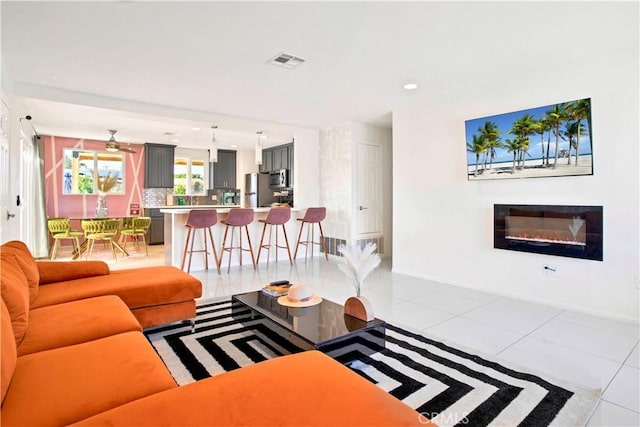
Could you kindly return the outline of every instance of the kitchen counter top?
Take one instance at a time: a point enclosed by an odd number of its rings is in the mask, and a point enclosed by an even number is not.
[[[241,207],[239,206],[215,206],[197,205],[192,206],[172,206],[160,209],[160,212],[167,214],[183,214],[187,213],[192,210],[196,209],[207,208],[216,208],[218,213],[228,213],[230,209],[236,207]],[[255,213],[260,213],[269,212],[270,207],[262,207],[258,208],[253,208]],[[297,208],[291,208],[291,212],[297,212],[301,210]]]
[[[227,208],[240,207],[240,205],[164,205],[160,206],[143,206],[144,209],[173,209],[177,208],[182,209],[205,208]]]
[[[213,241],[220,242],[217,250],[221,252],[221,244],[223,237],[226,233],[226,227],[220,222],[226,218],[233,206],[208,206],[202,205],[186,206],[175,205],[159,209],[164,216],[164,244],[165,264],[181,268],[183,253],[188,231],[186,223],[189,212],[208,208],[216,208],[218,224],[212,227]],[[268,207],[254,208],[254,220],[246,227],[257,255],[260,239],[265,228],[265,224],[259,221],[267,217],[268,213],[272,208]],[[225,252],[224,257],[224,265],[251,265],[253,261],[248,252],[244,251],[234,251],[233,257]],[[291,208],[291,220],[285,224],[286,233],[294,238],[299,230],[299,221],[295,221],[303,209],[297,208]],[[206,265],[204,257],[194,256],[192,260],[191,271],[205,269]],[[266,255],[259,261],[266,263],[269,257],[270,251],[266,251]],[[276,227],[273,231],[277,234],[284,232]],[[274,246],[272,256],[276,257],[277,250]],[[194,233],[198,239],[202,238],[200,233]],[[202,240],[198,241],[197,246],[202,247]],[[242,256],[242,262],[239,261]]]

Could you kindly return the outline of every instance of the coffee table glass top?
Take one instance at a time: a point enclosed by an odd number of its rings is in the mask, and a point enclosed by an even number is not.
[[[255,291],[233,296],[231,301],[235,300],[263,315],[285,328],[291,331],[315,345],[348,335],[361,330],[374,328],[386,325],[384,321],[376,318],[369,323],[344,314],[344,307],[324,298],[321,303],[309,307],[297,308],[282,306],[277,301],[277,297],[270,296],[260,291]]]

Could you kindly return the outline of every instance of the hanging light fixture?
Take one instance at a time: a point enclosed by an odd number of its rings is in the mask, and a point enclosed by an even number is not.
[[[255,164],[258,165],[262,165],[262,137],[263,132],[258,130],[257,135],[257,140],[255,150]]]
[[[214,163],[218,161],[218,142],[216,138],[216,130],[219,126],[213,125],[211,127],[213,131],[212,132],[212,142],[211,147],[209,151],[209,161]]]

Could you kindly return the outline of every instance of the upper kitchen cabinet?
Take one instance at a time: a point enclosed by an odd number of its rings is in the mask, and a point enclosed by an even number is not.
[[[175,146],[162,144],[149,143],[145,143],[145,188],[173,188],[174,184],[174,156]]]
[[[236,151],[230,150],[218,150],[218,160],[216,163],[212,163],[212,171],[211,175],[213,178],[211,188],[236,188]]]
[[[285,146],[280,146],[272,148],[272,170],[288,169],[289,164],[288,159],[288,148],[285,144]]]
[[[273,170],[273,156],[272,149],[263,149],[262,154],[262,162],[260,166],[259,167],[259,172],[269,172]]]
[[[286,169],[293,170],[293,143],[282,145],[263,150],[262,165],[260,165],[260,172],[270,172],[275,170]]]
[[[291,143],[287,145],[288,166],[287,169],[289,169],[289,186],[293,188],[294,170],[294,145],[295,144]]]

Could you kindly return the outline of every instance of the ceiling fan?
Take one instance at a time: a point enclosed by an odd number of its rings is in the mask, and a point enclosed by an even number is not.
[[[115,152],[119,151],[131,153],[135,154],[137,152],[132,149],[127,147],[121,147],[119,143],[116,141],[114,136],[117,131],[118,130],[114,130],[110,129],[108,131],[111,135],[109,140],[106,143],[106,150],[110,152]]]

